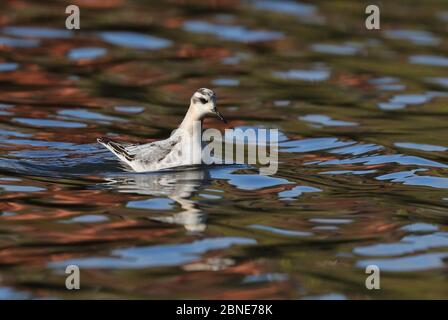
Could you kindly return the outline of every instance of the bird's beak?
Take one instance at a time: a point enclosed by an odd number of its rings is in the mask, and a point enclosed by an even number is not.
[[[220,112],[215,108],[214,107],[214,112],[218,118],[222,121],[227,124],[227,122]]]

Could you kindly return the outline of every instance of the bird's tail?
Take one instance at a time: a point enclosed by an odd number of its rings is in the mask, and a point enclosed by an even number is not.
[[[125,146],[106,137],[101,137],[97,139],[97,141],[108,149],[113,153],[121,160],[127,163],[132,161],[135,159],[135,155],[131,154],[126,150],[126,146]]]

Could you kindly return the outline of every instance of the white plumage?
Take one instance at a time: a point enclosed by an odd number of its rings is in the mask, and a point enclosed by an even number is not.
[[[116,142],[106,137],[98,138],[98,142],[102,144],[118,157],[119,160],[134,171],[139,172],[159,171],[159,170],[181,166],[201,164],[202,144],[201,134],[202,132],[202,120],[208,116],[217,116],[225,122],[225,120],[216,108],[216,96],[211,89],[201,88],[196,91],[191,98],[190,105],[186,115],[180,126],[168,139],[140,145]]]

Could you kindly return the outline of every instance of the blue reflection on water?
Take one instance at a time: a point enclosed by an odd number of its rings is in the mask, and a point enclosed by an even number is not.
[[[360,52],[361,48],[362,47],[358,44],[350,43],[346,43],[342,44],[313,44],[311,47],[312,50],[319,53],[323,53],[337,55],[354,55]]]
[[[425,169],[416,169],[409,171],[404,171],[387,174],[376,177],[377,180],[389,180],[393,182],[397,182],[402,183],[405,185],[426,186],[437,188],[448,188],[448,178],[439,177],[431,176],[422,176],[414,174],[419,171],[425,171]]]
[[[448,149],[447,147],[439,146],[435,145],[425,144],[406,142],[398,142],[393,144],[397,147],[426,151],[438,151],[440,152],[447,151]]]
[[[262,0],[258,1],[254,1],[254,6],[259,9],[267,10],[286,14],[290,14],[300,16],[306,16],[315,14],[317,10],[316,6],[310,4],[293,1],[286,0],[278,0],[274,1],[270,0]]]
[[[9,72],[17,70],[19,65],[17,63],[9,62],[7,63],[0,63],[0,72]]]
[[[384,243],[361,247],[357,247],[352,251],[356,254],[366,256],[394,256],[406,254],[415,253],[419,251],[423,251],[434,248],[444,247],[448,246],[448,233],[440,232],[430,234],[406,236],[400,242],[394,243]]]
[[[311,115],[307,115],[299,117],[299,119],[304,121],[313,123],[314,124],[319,124],[325,126],[357,126],[358,124],[354,122],[335,120],[325,115],[313,114],[309,114]]]
[[[38,192],[46,190],[46,189],[38,187],[33,186],[17,185],[10,185],[0,184],[0,189],[2,189],[7,192]]]
[[[28,299],[30,296],[30,294],[23,292],[21,292],[9,287],[0,287],[0,300],[9,300],[24,299]]]
[[[144,247],[137,247],[115,250],[111,252],[111,257],[98,257],[74,259],[49,263],[52,268],[58,268],[73,264],[83,268],[143,268],[165,266],[173,266],[182,265],[196,260],[203,254],[211,250],[224,249],[236,245],[253,245],[257,243],[255,240],[249,238],[235,237],[222,237],[218,238],[210,238],[194,241],[190,243],[148,246]]]
[[[82,119],[87,119],[103,121],[124,121],[126,120],[117,117],[109,116],[105,115],[95,112],[83,109],[68,109],[59,111],[58,110],[58,114],[64,116]]]
[[[172,42],[169,40],[157,37],[135,32],[121,31],[108,31],[99,33],[100,37],[105,41],[112,44],[129,48],[137,49],[152,50],[156,50],[168,47],[172,45]]]
[[[377,172],[378,171],[374,169],[372,170],[337,170],[320,172],[319,174],[327,174],[331,175],[346,174],[360,175],[369,174]]]
[[[243,42],[251,42],[268,41],[277,40],[283,38],[283,33],[274,31],[256,30],[250,30],[242,26],[229,25],[221,24],[215,24],[207,22],[201,21],[188,21],[184,23],[184,29],[190,32],[199,33],[212,34],[218,37],[223,39],[236,41]]]
[[[303,300],[347,300],[347,298],[345,295],[337,293],[329,293],[331,294],[327,294],[316,296],[308,296],[303,298]]]
[[[444,164],[434,161],[415,156],[411,156],[400,154],[392,154],[390,155],[374,155],[370,156],[358,157],[346,159],[337,159],[318,162],[313,162],[313,164],[317,163],[320,165],[331,165],[356,164],[361,163],[365,165],[373,165],[391,163],[395,163],[405,165],[418,165],[432,167],[443,168],[447,168],[448,166]]]
[[[337,148],[329,151],[329,153],[338,154],[344,154],[359,155],[367,153],[374,151],[378,151],[379,150],[384,149],[384,147],[375,144],[371,144],[357,143],[358,144],[347,146],[348,147]]]
[[[436,66],[444,67],[448,66],[448,58],[443,56],[429,55],[414,55],[409,58],[409,62],[414,64],[418,64]]]
[[[86,124],[77,122],[73,122],[56,120],[43,119],[25,118],[14,118],[14,120],[20,123],[34,126],[43,127],[53,127],[74,128],[83,128],[87,126]]]
[[[401,230],[411,232],[433,232],[438,230],[439,229],[436,225],[425,223],[414,223],[402,227]]]
[[[212,80],[212,83],[217,86],[238,86],[240,82],[239,81],[238,79],[224,78],[220,78]]]
[[[257,224],[254,224],[249,226],[249,228],[265,231],[284,236],[301,237],[313,236],[313,233],[304,231],[292,230],[290,230],[282,228],[277,228],[269,226]]]
[[[75,217],[69,220],[61,221],[63,223],[93,223],[104,222],[109,220],[106,216],[102,215],[84,215],[76,217]]]
[[[267,176],[256,174],[234,174],[235,169],[223,168],[219,168],[211,171],[211,177],[215,179],[221,179],[228,180],[228,183],[235,186],[240,189],[247,190],[255,190],[278,185],[293,184],[286,179]]]
[[[337,138],[331,137],[325,138],[313,138],[298,140],[292,140],[285,142],[279,143],[282,152],[307,152],[319,150],[323,150],[333,148],[346,146],[356,143],[352,141],[342,141]]]
[[[113,108],[117,111],[125,113],[139,113],[144,111],[145,109],[145,107],[139,106],[116,106]]]
[[[400,272],[426,270],[445,267],[444,266],[443,258],[444,259],[448,258],[448,253],[428,253],[414,256],[389,259],[375,259],[363,260],[359,261],[356,265],[361,268],[365,268],[370,265],[375,265],[379,267],[381,271]]]
[[[98,47],[86,47],[82,48],[76,48],[72,49],[67,53],[67,57],[71,60],[91,59],[95,59],[105,55],[108,51],[104,48]]]
[[[420,45],[436,45],[440,43],[440,38],[434,36],[431,32],[420,30],[398,29],[394,30],[387,30],[383,32],[387,38],[393,39],[406,40],[410,41],[415,44]]]
[[[30,48],[39,46],[40,42],[38,39],[19,39],[7,37],[0,37],[0,46],[4,46],[18,48]]]
[[[154,198],[152,199],[136,201],[130,201],[126,206],[126,207],[131,208],[143,209],[160,210],[169,210],[173,208],[173,206],[174,202],[172,200],[165,198]]]
[[[297,186],[293,188],[293,189],[280,192],[279,192],[278,196],[283,200],[291,200],[300,196],[301,194],[306,193],[321,192],[322,190],[317,188],[306,186]]]
[[[292,69],[294,70],[290,70],[281,72],[275,72],[272,74],[276,77],[282,78],[288,80],[299,80],[313,82],[317,82],[327,80],[330,76],[330,71],[328,70],[308,70]]]
[[[65,38],[69,38],[73,36],[73,32],[68,30],[51,28],[39,27],[34,27],[14,26],[10,26],[2,29],[3,33],[9,35],[22,37],[43,38],[60,39]]]
[[[251,283],[268,282],[272,282],[287,281],[289,278],[287,274],[277,273],[262,273],[264,274],[249,275],[244,278],[242,282],[245,283]]]

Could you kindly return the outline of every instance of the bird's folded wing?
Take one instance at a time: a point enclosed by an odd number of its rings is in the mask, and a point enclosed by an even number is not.
[[[125,149],[127,153],[134,156],[135,160],[143,161],[150,163],[154,163],[158,162],[162,160],[172,151],[174,147],[179,141],[179,139],[169,139],[150,143],[147,144],[139,145],[126,146]]]

